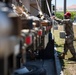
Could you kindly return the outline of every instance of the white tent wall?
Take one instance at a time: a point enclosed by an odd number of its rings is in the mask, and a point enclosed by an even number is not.
[[[28,10],[30,13],[30,0],[22,0],[22,2]]]
[[[36,0],[22,0],[23,3],[28,10],[32,15],[37,16],[38,14],[38,8],[36,2]],[[39,0],[39,4],[41,7],[41,0]]]
[[[36,2],[36,0],[30,0],[30,11],[32,15],[37,16],[38,12],[38,8]]]

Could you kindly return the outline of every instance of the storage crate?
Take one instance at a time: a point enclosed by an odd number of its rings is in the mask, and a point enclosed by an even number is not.
[[[64,39],[65,37],[65,31],[60,31],[60,38]]]

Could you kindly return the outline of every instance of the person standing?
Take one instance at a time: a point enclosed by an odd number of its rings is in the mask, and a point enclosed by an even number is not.
[[[68,48],[73,56],[72,59],[76,59],[76,55],[75,50],[73,44],[74,37],[73,26],[71,18],[71,13],[70,12],[66,12],[64,15],[65,19],[62,20],[55,17],[53,17],[54,19],[55,20],[60,23],[63,23],[64,25],[65,34],[66,34],[65,38],[64,51],[61,55],[61,56],[59,57],[64,59],[66,54],[67,54]]]

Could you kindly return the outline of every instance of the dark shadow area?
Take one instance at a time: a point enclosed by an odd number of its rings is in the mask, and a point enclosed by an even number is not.
[[[54,59],[54,40],[50,40],[47,45],[45,49],[39,51],[38,59],[46,59],[44,60],[49,59]]]
[[[72,40],[76,42],[76,38],[75,38]]]
[[[62,70],[64,70],[65,69],[64,60],[60,58],[59,58]],[[61,52],[57,51],[58,55],[59,57],[61,53]]]
[[[68,61],[72,61],[76,62],[76,59],[73,59],[72,57],[68,59]]]
[[[66,63],[69,64],[76,64],[76,62],[69,62],[71,63]]]
[[[41,68],[45,69],[46,73],[46,75],[56,75],[56,73],[54,61],[55,61],[54,58],[54,40],[50,40],[47,45],[45,49],[39,51],[39,53],[38,57],[34,60],[30,61],[29,59],[26,63],[26,65],[34,65],[40,68],[41,70]],[[36,75],[35,73],[34,75]],[[42,75],[41,73],[40,75]],[[39,71],[38,70],[38,72],[39,72]],[[43,75],[44,75],[44,74],[43,73]]]

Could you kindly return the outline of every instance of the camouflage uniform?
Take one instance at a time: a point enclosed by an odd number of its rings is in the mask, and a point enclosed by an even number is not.
[[[74,58],[75,56],[76,58],[75,51],[73,44],[74,35],[73,28],[72,20],[70,19],[64,19],[62,20],[55,18],[55,20],[64,24],[64,28],[66,36],[65,38],[64,51],[64,55],[67,53],[68,49],[69,49]]]

